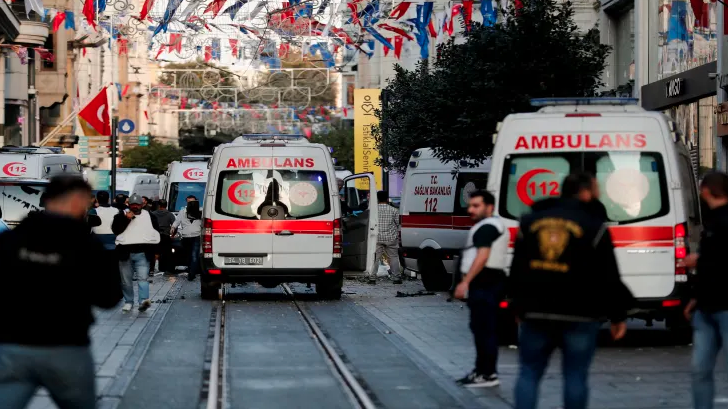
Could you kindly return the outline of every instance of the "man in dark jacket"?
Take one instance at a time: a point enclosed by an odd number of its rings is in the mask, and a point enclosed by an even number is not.
[[[692,281],[692,298],[685,308],[686,319],[692,318],[693,328],[693,353],[692,366],[693,378],[692,382],[694,405],[695,409],[712,409],[714,402],[714,381],[713,376],[716,359],[721,348],[728,340],[728,298],[725,293],[728,289],[728,275],[726,271],[725,253],[728,248],[728,175],[716,172],[705,176],[701,183],[700,194],[709,210],[697,253],[688,255],[684,260],[683,265],[689,268],[696,267],[696,274]]]
[[[151,213],[156,217],[159,228],[160,238],[160,243],[158,247],[159,261],[159,271],[167,274],[171,274],[175,272],[175,267],[172,262],[172,258],[171,245],[172,247],[171,232],[172,226],[175,222],[176,218],[173,213],[168,210],[168,202],[164,199],[159,199],[158,210]]]
[[[519,348],[520,370],[515,393],[516,409],[535,409],[537,405],[538,387],[554,348],[561,347],[564,359],[564,407],[571,409],[586,408],[588,400],[588,371],[596,348],[597,336],[601,319],[610,319],[612,323],[612,335],[614,339],[621,339],[626,332],[625,318],[633,298],[620,278],[610,234],[601,217],[595,214],[590,202],[598,198],[598,187],[592,175],[580,173],[567,176],[562,186],[562,197],[542,201],[535,204],[532,213],[522,218],[510,273],[512,306],[520,322]]]
[[[0,299],[0,308],[7,312],[0,317],[0,408],[25,408],[39,386],[47,389],[59,408],[95,409],[95,366],[91,354],[88,330],[93,321],[92,306],[108,309],[116,306],[122,297],[118,267],[115,259],[89,231],[84,219],[89,205],[90,186],[79,177],[62,176],[50,180],[45,192],[45,211],[32,213],[13,230],[0,234],[0,259],[3,263],[2,274],[3,288],[7,289]],[[91,283],[91,289],[79,283]],[[28,305],[32,292],[32,308]]]

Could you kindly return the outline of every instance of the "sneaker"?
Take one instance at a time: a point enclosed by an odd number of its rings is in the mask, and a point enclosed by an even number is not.
[[[479,374],[474,371],[456,382],[465,387],[494,387],[500,384],[497,374],[494,374],[487,376]]]
[[[147,300],[145,300],[140,304],[138,308],[139,312],[144,312],[150,308],[151,306],[151,302],[148,298]]]
[[[126,313],[131,311],[133,304],[129,303],[125,303],[122,308],[122,312]]]

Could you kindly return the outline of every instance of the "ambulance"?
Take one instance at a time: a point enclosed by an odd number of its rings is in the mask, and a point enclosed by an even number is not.
[[[17,147],[2,147],[0,151],[0,209],[2,217],[8,226],[12,228],[18,224],[31,211],[41,209],[42,203],[41,198],[49,179],[54,176],[65,174],[70,174],[82,177],[82,169],[78,160],[72,155],[63,154],[61,148]]]
[[[158,200],[160,193],[160,184],[158,176],[154,174],[148,173],[146,169],[140,168],[118,168],[116,176],[116,194],[122,194],[129,196],[136,194],[140,196],[147,197],[153,201]]]
[[[606,208],[609,226],[622,279],[639,302],[631,315],[646,320],[650,326],[653,320],[665,321],[668,328],[682,330],[689,328],[681,313],[692,273],[679,265],[680,261],[697,248],[701,230],[701,219],[697,180],[686,143],[678,134],[674,122],[661,113],[646,111],[637,105],[638,100],[617,98],[578,98],[574,99],[544,99],[532,101],[538,112],[509,115],[499,126],[495,135],[493,157],[488,189],[496,198],[496,211],[508,227],[512,245],[518,229],[518,220],[538,200],[559,195],[563,179],[574,171],[586,171],[595,175],[601,191],[601,201]]]
[[[489,159],[472,167],[468,162],[443,162],[435,157],[431,149],[423,148],[412,152],[405,175],[403,191],[399,208],[401,217],[400,260],[406,274],[413,276],[419,274],[427,291],[444,291],[452,286],[452,275],[456,267],[456,259],[465,244],[468,231],[472,223],[467,212],[469,194],[476,190],[486,189],[491,160]]]
[[[357,191],[366,189],[376,198],[376,185],[372,174],[351,175],[345,178],[344,198],[339,196],[334,165],[328,148],[324,145],[311,143],[303,136],[289,135],[243,135],[230,143],[219,145],[215,150],[210,164],[203,212],[202,263],[201,288],[203,299],[215,299],[222,284],[256,282],[269,289],[286,282],[315,283],[317,295],[325,299],[340,299],[344,271],[368,272],[374,261],[378,218],[376,206],[364,208]],[[340,202],[343,198],[351,212],[342,215]]]
[[[184,157],[179,161],[175,161],[169,164],[162,180],[160,197],[168,201],[168,210],[176,214],[186,206],[186,198],[189,196],[194,196],[199,200],[201,205],[204,205],[205,188],[207,180],[208,165],[212,155],[189,155]]]

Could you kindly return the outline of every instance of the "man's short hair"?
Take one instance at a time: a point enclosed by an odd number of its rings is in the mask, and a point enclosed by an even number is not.
[[[108,191],[103,190],[98,192],[97,191],[96,198],[98,202],[98,203],[103,205],[108,204],[110,199],[110,195]]]
[[[587,172],[576,172],[568,175],[563,181],[561,189],[561,197],[571,198],[575,197],[584,190],[589,190],[590,192],[593,188],[594,176]]]
[[[142,196],[142,200],[143,199],[148,203],[152,202],[151,201],[150,198],[146,196]]]
[[[168,202],[164,199],[160,199],[158,202],[158,206],[161,208],[166,208],[168,206]]]
[[[197,201],[199,200],[195,197],[197,196],[192,195],[188,195],[186,199],[188,200],[192,199],[196,201]]]
[[[92,188],[81,176],[60,175],[62,176],[56,176],[51,179],[46,187],[44,194],[44,198],[45,202],[52,201],[72,193],[82,193],[88,196],[92,194]]]
[[[384,203],[388,202],[389,197],[388,192],[384,191],[378,191],[377,194],[377,201],[380,203]]]
[[[718,198],[728,198],[728,177],[725,173],[714,171],[716,172],[711,172],[705,175],[700,185],[701,189],[705,188],[709,191],[712,196]]]
[[[469,199],[480,197],[486,205],[495,205],[495,197],[490,193],[484,190],[476,190],[470,194]]]

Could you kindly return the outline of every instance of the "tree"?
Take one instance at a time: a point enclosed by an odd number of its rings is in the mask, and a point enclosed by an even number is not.
[[[122,166],[129,168],[145,168],[148,172],[156,174],[161,174],[166,171],[168,166],[171,162],[180,160],[183,155],[183,150],[176,146],[168,144],[164,144],[151,139],[148,146],[139,146],[129,149],[123,150]]]
[[[311,136],[311,142],[323,144],[333,149],[332,157],[336,158],[336,166],[342,166],[346,169],[352,171],[354,170],[354,137],[353,128],[336,128],[327,134],[315,135]]]
[[[600,79],[610,47],[599,43],[599,32],[596,27],[582,34],[578,31],[571,2],[552,0],[523,0],[523,6],[517,10],[512,6],[506,10],[500,10],[498,23],[488,27],[473,22],[465,42],[457,45],[453,39],[438,47],[438,55],[431,70],[424,61],[412,72],[396,66],[396,74],[385,89],[390,101],[377,113],[382,125],[373,129],[379,150],[392,158],[392,168],[405,172],[412,150],[430,146],[440,160],[465,160],[471,163],[480,162],[492,154],[492,135],[498,123],[511,113],[535,111],[529,101],[534,98],[594,96],[603,84]],[[386,140],[382,138],[382,128],[387,132]]]

